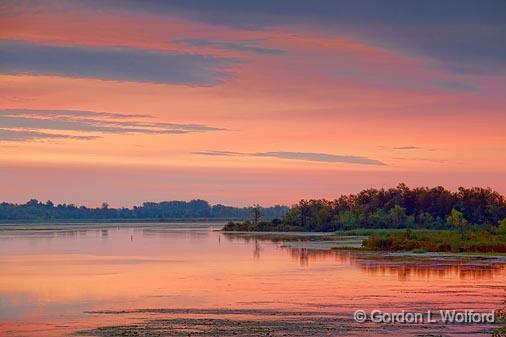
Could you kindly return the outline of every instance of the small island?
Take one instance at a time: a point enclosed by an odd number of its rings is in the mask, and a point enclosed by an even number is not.
[[[362,244],[362,250],[391,251],[474,253],[506,253],[506,204],[504,196],[488,188],[475,187],[471,188],[460,187],[457,191],[453,192],[440,186],[431,188],[426,187],[410,188],[400,183],[397,187],[388,189],[366,189],[357,194],[344,195],[334,200],[319,199],[315,200],[303,200],[289,209],[283,217],[262,221],[262,208],[257,205],[252,208],[252,219],[241,222],[230,222],[224,226],[222,230],[228,232],[334,232],[336,236],[351,235],[366,236]]]

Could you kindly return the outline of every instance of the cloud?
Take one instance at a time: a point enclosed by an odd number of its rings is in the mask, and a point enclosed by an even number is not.
[[[410,146],[405,146],[393,147],[394,150],[416,150],[421,149],[420,147],[409,145]]]
[[[290,152],[286,151],[268,152],[262,152],[246,153],[227,151],[208,150],[206,151],[193,152],[193,154],[212,156],[234,156],[257,157],[266,157],[283,159],[294,160],[298,160],[318,162],[335,163],[345,163],[369,165],[385,165],[383,162],[365,157],[360,156],[338,155],[324,153],[302,152]]]
[[[403,30],[401,29],[395,30],[392,26],[389,30],[371,33],[372,42],[388,44],[406,53],[422,56],[431,61],[435,61],[434,66],[454,74],[475,75],[503,73],[506,71],[506,45],[502,42],[506,33],[506,21],[501,24],[494,24],[487,22],[472,24],[453,24],[433,26],[422,25]],[[465,83],[452,81],[442,81],[441,86],[447,89],[462,91],[473,91],[478,88]]]
[[[323,30],[328,34],[350,37],[370,44],[428,57],[439,62],[439,66],[450,72],[472,74],[504,72],[506,68],[506,45],[503,40],[506,33],[506,21],[503,16],[506,11],[506,2],[490,0],[437,1],[397,0],[379,2],[374,0],[355,1],[339,0],[334,1],[322,0],[307,1],[303,0],[279,1],[218,0],[205,2],[196,0],[183,0],[165,1],[161,0],[129,1],[107,0],[98,5],[111,6],[115,8],[121,7],[128,10],[175,14],[206,23],[250,30],[262,30],[291,25],[303,25]]]
[[[15,130],[5,129],[1,128],[0,131],[0,141],[28,141],[32,140],[55,139],[62,139],[85,140],[89,140],[99,138],[95,136],[79,136],[60,134],[48,133],[35,131],[23,130]]]
[[[445,89],[460,92],[478,92],[482,90],[478,87],[478,86],[463,82],[455,81],[442,81],[437,84],[443,89]]]
[[[27,109],[0,109],[0,115],[4,115],[7,114],[11,116],[20,115],[29,115],[49,117],[61,117],[65,116],[70,117],[99,117],[119,119],[140,118],[146,118],[152,116],[145,114],[128,114],[118,113],[102,112],[92,111],[70,110],[61,110]]]
[[[217,49],[236,51],[243,52],[248,52],[258,54],[278,55],[286,53],[286,51],[281,49],[269,48],[258,46],[258,43],[263,41],[256,39],[250,40],[226,41],[222,40],[202,39],[179,39],[175,40],[172,40],[171,43],[176,44],[192,47],[209,47]]]
[[[370,23],[387,24],[393,22],[410,24],[421,23],[441,24],[452,23],[503,23],[503,13],[506,6],[500,1],[483,1],[471,0],[442,2],[437,0],[418,1],[394,0],[386,2],[378,2],[374,0],[353,1],[341,0],[314,0],[310,2],[303,0],[280,1],[218,0],[207,2],[196,0],[146,0],[141,2],[135,1],[102,0],[96,4],[105,4],[128,9],[154,12],[159,13],[163,12],[170,13],[176,11],[197,20],[225,25],[246,26],[252,25],[257,26],[292,23],[303,19],[310,22],[330,23],[337,22],[364,24]]]
[[[355,63],[355,59],[347,61],[343,60],[337,69],[329,69],[326,73],[339,80],[353,81],[380,88],[404,90],[404,89],[421,91],[432,90],[455,92],[480,92],[481,88],[478,85],[470,84],[468,80],[444,80],[420,79],[416,74],[412,74],[405,72],[392,72],[387,69],[379,68],[366,68],[360,63]]]
[[[10,74],[28,74],[53,75],[84,78],[95,78],[105,80],[144,82],[201,86],[217,84],[225,80],[231,76],[231,68],[240,62],[231,58],[194,54],[182,53],[171,51],[158,51],[141,49],[104,47],[98,48],[75,46],[62,46],[46,45],[22,41],[0,40],[0,72]]]
[[[51,138],[52,133],[48,134],[40,130],[83,132],[81,133],[140,134],[183,134],[199,132],[223,131],[226,129],[199,124],[184,124],[161,122],[154,122],[146,119],[149,115],[137,114],[123,114],[115,113],[73,110],[45,110],[23,109],[0,109],[0,124],[4,130],[9,128],[12,132],[4,133],[4,138],[11,140],[16,140],[17,135],[23,140],[27,140],[37,138]],[[56,135],[54,138],[85,139],[93,139],[98,137],[95,135],[74,136],[70,137]],[[14,130],[26,130],[25,134],[19,132],[15,134]]]
[[[207,150],[205,151],[200,151],[192,152],[192,154],[204,155],[211,156],[234,156],[249,155],[244,153],[227,151],[211,150]]]
[[[397,157],[393,157],[392,159],[396,160],[415,161],[423,161],[439,163],[445,163],[449,161],[445,159],[424,158],[415,158]]]

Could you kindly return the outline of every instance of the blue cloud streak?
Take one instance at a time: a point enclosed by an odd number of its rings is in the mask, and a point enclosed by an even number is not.
[[[300,160],[317,162],[336,163],[345,163],[369,165],[385,165],[383,162],[365,157],[349,155],[337,155],[324,153],[302,152],[277,151],[275,152],[263,152],[247,153],[227,151],[222,151],[210,150],[208,151],[204,151],[194,152],[194,154],[213,156],[236,156],[259,157],[267,157],[292,160]]]
[[[0,40],[0,72],[11,74],[25,74],[54,75],[71,77],[92,78],[107,80],[145,82],[199,86],[213,85],[227,79],[231,74],[231,67],[239,62],[231,58],[172,52],[167,52],[127,48],[97,48],[73,46],[63,46],[45,45],[20,41]]]
[[[242,52],[246,52],[258,54],[269,55],[279,55],[287,52],[284,50],[259,46],[258,43],[262,41],[258,40],[248,40],[228,41],[220,40],[206,39],[200,38],[202,39],[179,39],[171,41],[171,43],[183,45],[191,47],[209,47],[218,49],[235,51]]]
[[[504,17],[506,10],[506,1],[498,0],[394,0],[388,1],[366,0],[317,0],[309,1],[303,0],[277,1],[219,0],[206,2],[197,0],[162,0],[130,1],[105,0],[97,6],[121,7],[134,11],[142,11],[176,13],[199,21],[249,30],[296,24],[302,24],[324,29],[326,33],[353,37],[382,47],[393,48],[409,53],[424,55],[439,61],[441,67],[450,72],[462,74],[478,74],[502,72],[506,71],[506,21]]]

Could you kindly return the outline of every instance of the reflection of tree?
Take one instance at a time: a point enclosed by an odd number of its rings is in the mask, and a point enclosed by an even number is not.
[[[407,280],[413,277],[420,278],[441,278],[453,275],[457,276],[462,279],[490,279],[501,274],[506,267],[506,265],[502,263],[480,262],[475,260],[463,261],[459,259],[443,258],[438,259],[417,257],[416,259],[405,257],[387,257],[375,254],[363,254],[351,251],[344,251],[320,250],[303,248],[283,247],[288,250],[293,260],[299,262],[301,266],[306,266],[310,263],[317,263],[323,261],[334,260],[341,264],[345,264],[356,265],[362,270],[370,274],[387,275],[389,274],[398,276],[399,280]]]
[[[350,260],[352,256],[349,252],[343,251],[320,250],[314,249],[303,248],[283,247],[288,250],[293,261],[297,261],[302,266],[306,266],[310,263],[316,263],[320,261],[335,260],[340,263],[351,264]]]
[[[362,270],[370,274],[395,275],[401,280],[407,280],[414,277],[419,278],[441,278],[449,276],[456,276],[462,279],[491,279],[501,274],[506,268],[506,264],[492,259],[464,259],[460,257],[439,257],[431,256],[427,257],[419,256],[414,257],[404,256],[397,256],[346,250],[333,250],[313,249],[301,247],[293,247],[289,245],[302,245],[309,242],[325,241],[327,237],[306,237],[292,234],[240,233],[231,235],[227,233],[223,235],[229,242],[240,241],[247,243],[254,243],[253,255],[255,259],[259,259],[261,248],[259,242],[281,243],[285,242],[287,246],[280,245],[279,247],[288,252],[294,262],[298,262],[302,266],[307,266],[311,263],[315,263],[334,260],[338,263],[358,266]]]
[[[421,278],[442,278],[453,275],[457,276],[462,279],[490,279],[500,274],[505,267],[505,264],[480,263],[476,263],[464,261],[450,260],[451,261],[439,260],[421,259],[414,261],[404,261],[401,257],[394,261],[379,261],[377,260],[369,261],[362,259],[358,259],[357,262],[361,269],[371,274],[397,274],[399,280],[407,280],[412,277]]]
[[[253,255],[253,256],[255,260],[261,259],[260,258],[261,247],[258,240],[255,240],[254,244]]]
[[[331,234],[325,234],[321,235],[309,234],[283,233],[277,234],[268,232],[264,232],[230,233],[225,232],[223,235],[229,242],[239,241],[245,242],[249,242],[254,240],[263,241],[274,243],[291,242],[309,242],[334,241],[335,237]]]

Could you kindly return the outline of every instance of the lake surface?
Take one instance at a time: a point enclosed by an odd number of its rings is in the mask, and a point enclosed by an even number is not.
[[[0,336],[261,336],[376,336],[380,335],[411,336],[425,336],[441,334],[445,336],[489,336],[493,324],[412,324],[358,323],[353,320],[353,313],[360,309],[369,312],[376,309],[391,313],[400,311],[421,312],[444,309],[488,311],[499,308],[505,299],[506,267],[504,259],[403,257],[330,250],[308,249],[305,242],[273,242],[265,238],[230,236],[215,231],[221,224],[161,224],[117,226],[109,225],[74,226],[56,230],[0,230]],[[319,248],[312,240],[310,248]]]

